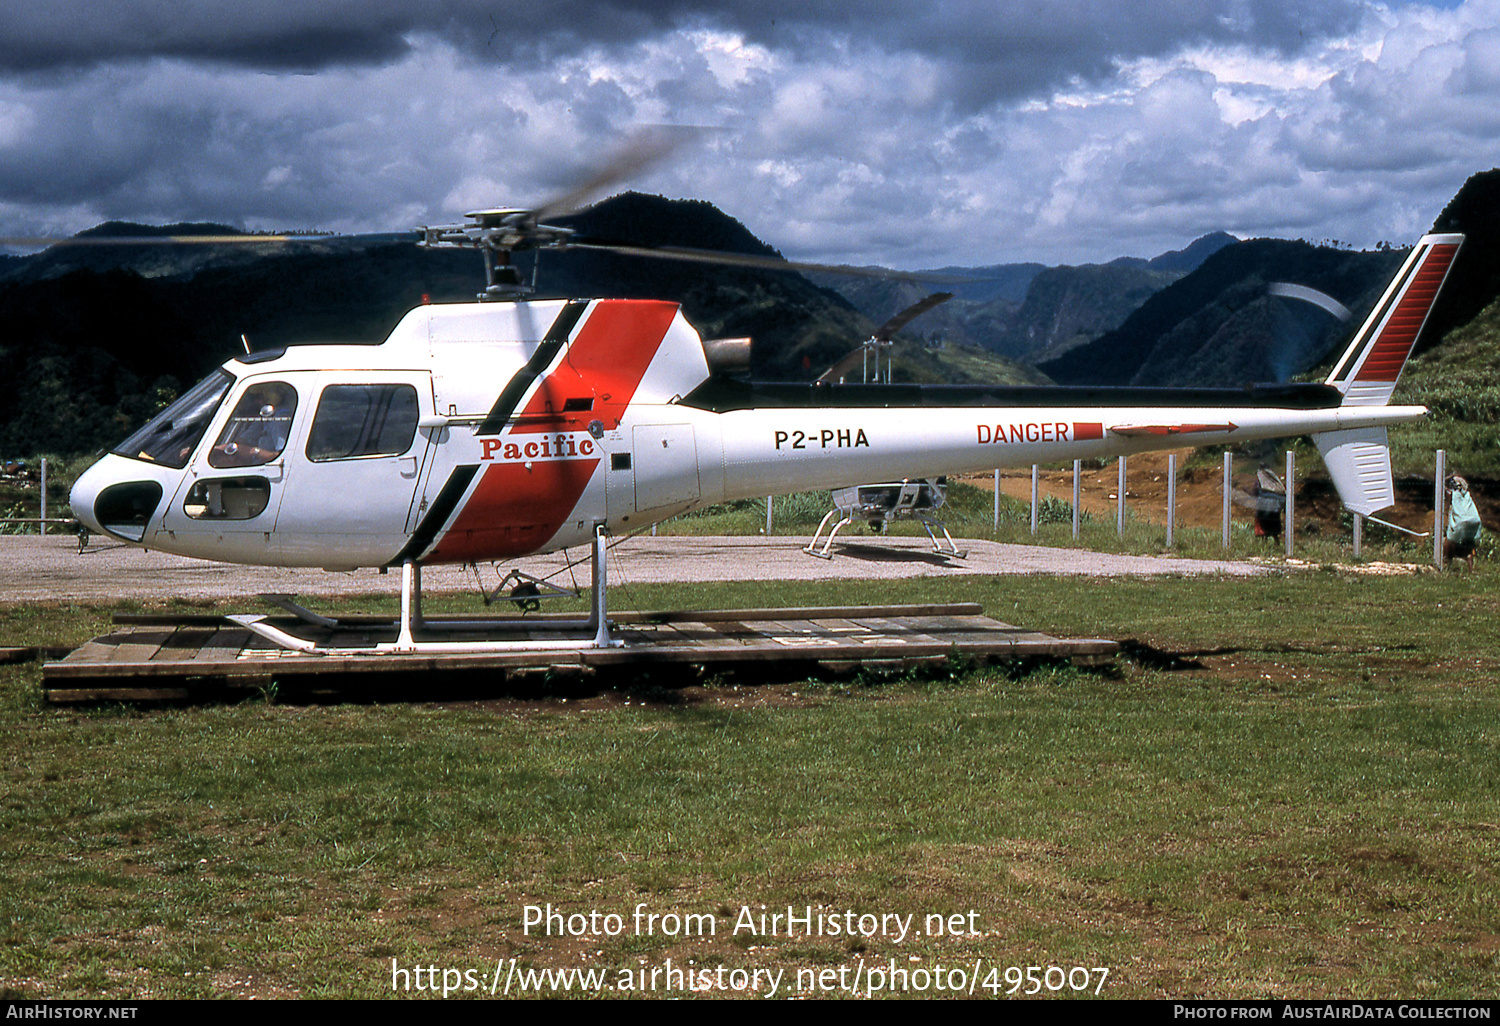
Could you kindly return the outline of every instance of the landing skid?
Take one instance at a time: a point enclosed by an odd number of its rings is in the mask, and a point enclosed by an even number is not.
[[[397,641],[364,647],[330,647],[299,637],[270,623],[267,616],[256,614],[232,614],[226,619],[285,649],[312,655],[341,656],[407,654],[448,655],[537,651],[574,651],[620,647],[624,643],[611,637],[606,612],[606,535],[600,527],[594,537],[592,556],[591,604],[588,618],[574,621],[546,621],[545,628],[549,633],[590,635],[586,637],[510,640],[494,639],[463,641],[421,640],[418,636],[447,631],[482,632],[521,630],[534,634],[540,627],[535,621],[501,620],[484,621],[427,619],[421,611],[421,565],[410,561],[402,564],[401,616],[388,625],[398,629]],[[330,629],[342,626],[337,618],[324,617],[298,605],[290,595],[262,595],[268,601],[311,625]]]
[[[959,558],[967,558],[967,550],[960,550],[943,523],[924,516],[919,517],[933,545],[934,552]],[[946,542],[946,547],[938,541],[933,531],[934,524],[941,532]]]
[[[818,539],[829,521],[844,512],[836,508],[824,516],[808,545],[802,549],[805,553],[829,560],[833,558],[830,548],[833,541],[838,532],[853,521],[853,517],[846,512],[842,516],[819,548]],[[960,550],[943,523],[919,514],[915,514],[924,527],[931,541],[935,553],[961,558],[967,558],[967,550]],[[946,543],[939,542],[933,530],[934,525],[941,532]]]
[[[822,532],[832,518],[840,514],[840,510],[836,508],[824,516],[808,545],[803,548],[804,553],[831,560],[833,556],[829,550],[833,540],[839,531],[852,522],[852,517],[844,514],[839,521],[830,532],[822,547],[818,549],[818,540]]]

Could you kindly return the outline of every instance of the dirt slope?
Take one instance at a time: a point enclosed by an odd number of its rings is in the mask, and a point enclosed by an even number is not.
[[[1176,450],[1179,479],[1177,493],[1178,525],[1218,529],[1222,514],[1222,467],[1216,463],[1186,468],[1193,449]],[[1161,522],[1166,520],[1168,451],[1132,455],[1127,462],[1127,509],[1140,519]],[[1311,521],[1327,532],[1339,529],[1340,504],[1322,465],[1316,458],[1299,457],[1295,509],[1298,526]],[[1381,518],[1416,531],[1431,531],[1433,486],[1431,478],[1402,478],[1397,480],[1397,507],[1380,514]],[[1098,520],[1110,521],[1115,515],[1118,478],[1117,465],[1112,461],[1103,469],[1085,465],[1082,471],[1081,508]],[[1472,489],[1486,526],[1500,527],[1500,482],[1471,478]],[[1038,487],[1042,495],[1072,502],[1072,471],[1042,470]],[[1001,491],[1006,495],[1029,503],[1030,469],[1002,470]],[[1236,459],[1233,478],[1236,488],[1248,488],[1255,465],[1246,460]],[[989,491],[993,487],[993,473],[965,477],[966,481]],[[1232,518],[1237,522],[1250,523],[1250,510],[1232,505]],[[1279,457],[1272,468],[1280,474],[1284,467],[1284,457]]]

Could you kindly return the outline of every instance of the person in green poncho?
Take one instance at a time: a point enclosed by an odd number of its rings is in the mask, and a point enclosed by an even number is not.
[[[1444,560],[1447,564],[1456,558],[1465,560],[1470,570],[1474,569],[1476,547],[1482,532],[1481,521],[1466,480],[1455,473],[1448,477],[1445,483],[1448,499],[1448,515],[1444,549]]]

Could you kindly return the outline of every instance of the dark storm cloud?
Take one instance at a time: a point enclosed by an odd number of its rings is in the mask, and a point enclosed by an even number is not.
[[[0,0],[0,71],[29,72],[82,67],[159,57],[212,60],[270,69],[316,68],[350,62],[369,63],[390,60],[407,50],[403,35],[418,26],[424,12],[421,4],[333,2],[291,3],[280,0],[248,0],[242,3],[165,3],[160,0],[51,0],[46,4],[14,0]]]
[[[845,41],[883,53],[917,53],[946,67],[954,101],[966,107],[1033,92],[1076,78],[1094,80],[1110,71],[1117,59],[1164,54],[1195,43],[1237,43],[1286,53],[1355,24],[1360,9],[1355,0],[1314,0],[1294,5],[1276,0],[1156,0],[1128,4],[1112,0],[1057,0],[1045,3],[974,0],[937,5],[928,0],[897,0],[872,5],[838,0],[528,0],[244,0],[238,3],[169,4],[156,0],[50,0],[0,0],[0,70],[32,72],[162,57],[220,62],[276,70],[384,63],[407,53],[413,33],[443,37],[471,58],[533,66],[593,47],[609,50],[680,28],[709,27],[741,33],[749,42],[808,58]]]
[[[382,230],[447,220],[482,205],[535,204],[573,188],[642,124],[711,125],[718,129],[630,180],[632,188],[715,201],[790,255],[819,262],[885,262],[909,268],[1018,259],[1077,262],[1172,249],[1209,230],[1341,238],[1363,243],[1418,234],[1500,137],[1500,41],[1491,0],[1471,0],[1457,11],[1334,0],[1121,0],[895,1],[864,6],[820,0],[529,0],[247,0],[237,3],[54,0],[45,6],[0,0],[0,226],[13,234],[77,230],[111,217],[141,221],[213,220],[250,227]]]

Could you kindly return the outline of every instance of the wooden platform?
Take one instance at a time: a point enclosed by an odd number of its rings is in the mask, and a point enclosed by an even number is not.
[[[51,703],[183,699],[284,685],[357,694],[370,675],[454,674],[485,670],[484,679],[500,685],[512,675],[579,677],[616,669],[627,671],[676,665],[702,667],[717,672],[753,669],[814,673],[899,669],[960,659],[984,662],[1058,658],[1091,665],[1111,661],[1119,651],[1116,642],[1096,639],[1058,639],[989,619],[977,604],[847,607],[613,613],[610,617],[615,636],[626,643],[619,648],[446,655],[305,655],[280,648],[217,616],[116,615],[116,630],[43,667],[44,687]],[[298,636],[333,647],[367,647],[396,637],[389,621],[371,617],[341,617],[338,628],[320,628],[286,615],[273,622]],[[557,639],[561,634],[547,625],[558,617],[532,614],[506,638]],[[446,631],[445,638],[464,641],[466,632]]]

